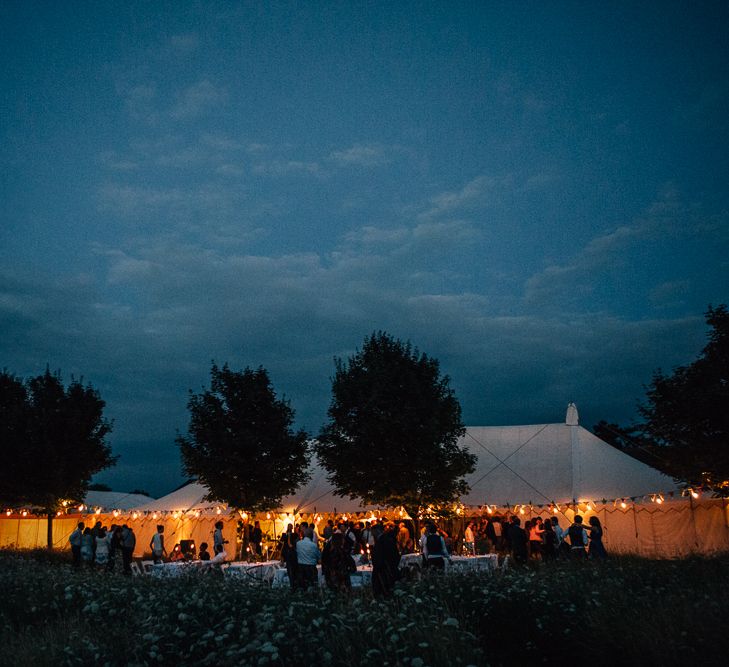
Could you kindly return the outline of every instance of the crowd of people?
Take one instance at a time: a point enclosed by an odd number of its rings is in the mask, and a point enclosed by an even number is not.
[[[356,571],[355,555],[364,563],[371,563],[373,588],[376,595],[389,595],[399,575],[399,564],[402,556],[416,551],[416,543],[413,528],[403,521],[398,524],[374,518],[369,521],[328,520],[320,533],[316,523],[289,524],[279,541],[280,562],[286,567],[291,588],[302,591],[318,585],[317,565],[321,564],[325,584],[333,590],[345,590],[351,586],[350,575]],[[586,525],[578,514],[569,527],[563,529],[556,516],[546,518],[538,517],[527,520],[523,526],[519,515],[503,516],[494,515],[468,521],[462,535],[457,540],[431,522],[426,523],[417,542],[424,566],[441,571],[456,549],[467,555],[497,553],[503,556],[510,555],[517,565],[531,560],[582,559],[603,559],[607,554],[602,540],[603,530],[598,517],[592,515]],[[91,529],[80,522],[69,538],[74,566],[85,564],[112,572],[120,558],[123,573],[131,574],[132,557],[136,544],[136,537],[131,526],[113,524],[108,530],[98,521]],[[198,549],[192,540],[176,543],[169,553],[164,542],[164,526],[158,525],[149,545],[154,562],[196,560],[212,565],[221,564],[228,559],[222,521],[217,521],[214,529],[212,556],[207,542],[202,542]],[[248,531],[250,552],[254,557],[262,555],[263,534],[259,522],[255,521]]]
[[[123,573],[128,575],[132,574],[131,566],[133,553],[136,545],[136,536],[132,528],[126,524],[120,525],[112,524],[108,529],[98,520],[93,527],[87,527],[83,522],[79,522],[76,529],[70,534],[69,541],[71,548],[73,565],[77,567],[84,565],[104,570],[110,572],[114,571],[120,559]]]
[[[598,517],[593,515],[585,526],[582,516],[576,514],[570,526],[565,529],[561,527],[557,515],[547,518],[537,517],[526,521],[522,528],[520,516],[514,515],[508,517],[496,516],[469,522],[464,533],[464,550],[470,554],[494,552],[504,554],[510,554],[516,563],[524,563],[530,560],[541,560],[548,561],[560,558],[590,559],[604,559],[607,555],[603,540],[603,530]]]

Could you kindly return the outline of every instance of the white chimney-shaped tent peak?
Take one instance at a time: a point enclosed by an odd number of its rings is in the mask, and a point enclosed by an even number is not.
[[[567,409],[566,418],[566,424],[572,426],[577,426],[579,422],[579,418],[578,411],[576,405],[572,402],[570,402]]]

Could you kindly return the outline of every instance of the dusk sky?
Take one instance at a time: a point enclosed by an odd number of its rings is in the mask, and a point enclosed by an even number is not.
[[[692,362],[705,343],[707,306],[729,302],[729,4],[725,2],[425,3],[36,2],[7,0],[0,5],[0,366],[24,378],[58,368],[66,381],[81,376],[99,390],[115,426],[109,440],[120,462],[96,478],[120,492],[140,488],[161,496],[183,481],[175,435],[188,427],[187,392],[208,386],[211,360],[237,368],[265,366],[278,393],[291,401],[299,425],[315,435],[326,419],[334,357],[348,357],[373,330],[384,330],[438,359],[460,401],[467,426],[563,422],[567,404],[574,400],[588,429],[602,418],[628,424],[654,370]]]

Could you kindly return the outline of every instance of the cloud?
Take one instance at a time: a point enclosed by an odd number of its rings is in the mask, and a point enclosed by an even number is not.
[[[430,207],[418,216],[422,219],[432,218],[453,213],[469,206],[485,204],[489,196],[493,195],[497,186],[497,179],[483,175],[471,180],[458,190],[442,192],[431,199]]]
[[[177,97],[177,101],[169,113],[172,118],[178,120],[191,120],[197,118],[226,104],[228,99],[228,94],[226,90],[217,86],[208,80],[202,80],[185,89]]]
[[[356,144],[347,149],[334,151],[328,156],[330,160],[340,165],[345,166],[372,167],[381,166],[391,162],[393,150],[382,145],[378,144]]]
[[[143,122],[149,124],[153,124],[157,122],[159,118],[159,113],[157,107],[157,88],[155,84],[151,83],[145,83],[121,90],[125,108],[130,117],[134,120]]]
[[[672,247],[677,243],[686,244],[700,237],[714,238],[714,243],[726,243],[726,225],[717,224],[716,216],[707,215],[703,209],[685,205],[679,198],[675,190],[670,186],[665,188],[660,197],[648,207],[643,214],[620,226],[594,237],[581,247],[577,247],[565,262],[552,264],[528,278],[525,284],[525,301],[531,304],[567,303],[591,293],[600,281],[605,282],[606,274],[620,272],[625,275],[629,270],[638,271],[641,262],[645,262],[647,252],[652,256],[652,261],[657,263],[662,255],[668,257]]]
[[[319,176],[323,175],[320,165],[316,162],[296,160],[270,160],[272,161],[257,163],[253,168],[253,172],[257,174],[262,175],[277,177],[293,174],[301,174]]]

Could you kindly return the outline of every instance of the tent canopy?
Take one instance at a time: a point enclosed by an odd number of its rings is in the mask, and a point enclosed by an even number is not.
[[[478,458],[476,471],[467,477],[471,491],[461,499],[465,505],[543,504],[553,502],[591,501],[674,492],[679,489],[671,478],[611,446],[579,425],[561,424],[542,424],[525,426],[491,427],[469,427],[461,442]]]
[[[576,409],[568,414],[570,423],[520,426],[468,427],[459,444],[468,448],[477,458],[476,471],[466,478],[471,490],[461,498],[463,504],[469,506],[519,504],[542,504],[619,498],[679,491],[672,479],[643,463],[619,451],[577,424]],[[359,501],[337,496],[324,471],[315,460],[310,482],[282,500],[281,511],[288,513],[342,513],[365,512],[379,508],[372,506],[362,506]],[[193,482],[164,497],[135,507],[138,511],[178,511],[215,509],[222,504],[202,500],[208,489],[197,482]]]
[[[153,501],[152,497],[142,494],[127,493],[108,491],[97,491],[91,490],[86,493],[83,503],[90,508],[100,508],[104,511],[110,511],[115,509],[122,510],[126,510],[134,508],[141,504]]]

